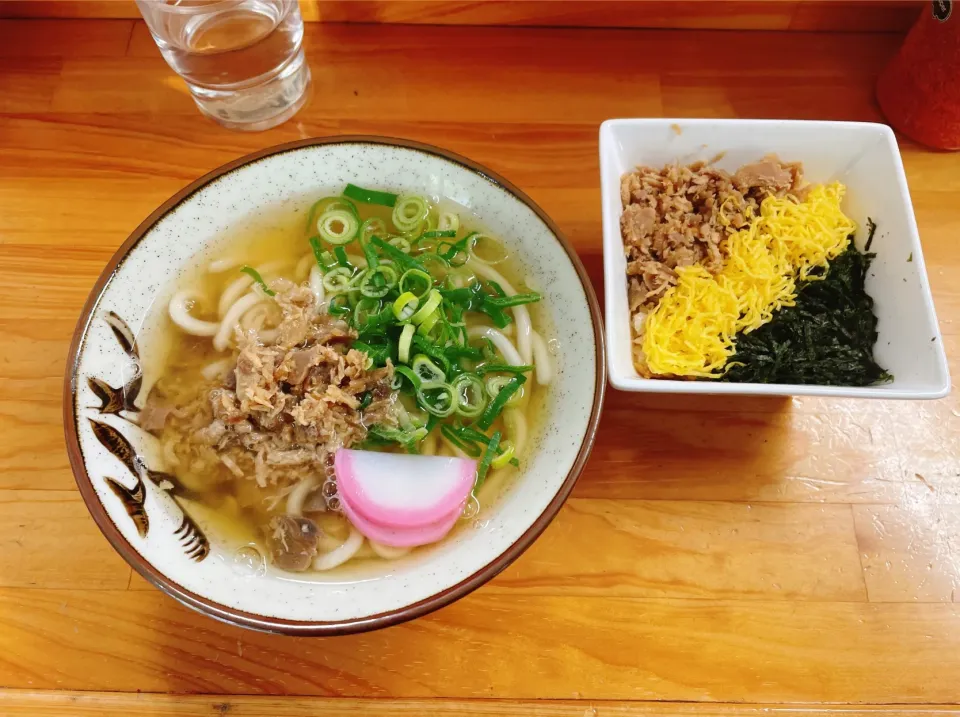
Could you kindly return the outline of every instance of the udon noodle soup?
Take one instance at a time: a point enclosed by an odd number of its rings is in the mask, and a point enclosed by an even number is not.
[[[226,238],[218,255],[182,283],[169,302],[170,349],[140,416],[141,427],[157,436],[179,491],[237,533],[257,542],[278,569],[296,572],[325,571],[358,559],[394,559],[447,533],[430,528],[437,518],[423,513],[421,527],[406,513],[399,534],[369,529],[340,489],[338,455],[368,456],[370,451],[421,457],[444,456],[448,461],[381,456],[363,465],[401,466],[397,475],[378,475],[388,490],[418,493],[422,488],[399,474],[444,476],[447,465],[469,466],[469,480],[453,511],[462,521],[486,507],[525,459],[538,394],[551,380],[554,368],[536,315],[541,295],[524,284],[520,267],[502,242],[488,233],[458,204],[347,186],[342,195],[320,198],[306,212],[280,208],[273,224],[245,239]]]

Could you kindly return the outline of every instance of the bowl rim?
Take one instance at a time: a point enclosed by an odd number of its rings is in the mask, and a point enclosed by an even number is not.
[[[196,179],[169,198],[140,223],[115,252],[98,277],[83,306],[68,350],[62,404],[66,448],[71,469],[82,497],[96,524],[112,546],[141,576],[165,593],[191,608],[226,623],[255,630],[297,636],[327,636],[369,631],[403,623],[439,609],[470,593],[505,569],[531,545],[552,520],[568,497],[587,462],[596,438],[607,382],[607,366],[603,325],[596,292],[576,251],[552,219],[527,194],[501,175],[459,154],[436,146],[407,139],[373,135],[336,135],[290,141],[250,153],[226,163]],[[77,376],[81,351],[95,311],[111,278],[140,240],[166,215],[194,194],[221,177],[264,158],[310,147],[335,144],[369,144],[409,149],[433,155],[460,165],[484,178],[521,201],[546,225],[567,255],[582,285],[590,313],[594,338],[596,371],[593,401],[585,435],[573,464],[555,496],[523,534],[502,553],[472,574],[454,585],[410,605],[369,616],[331,621],[303,621],[261,615],[229,607],[186,589],[146,560],[125,538],[109,516],[98,496],[88,473],[80,446],[76,420]]]

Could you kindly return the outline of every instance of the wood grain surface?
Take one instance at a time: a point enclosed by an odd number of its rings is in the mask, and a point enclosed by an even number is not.
[[[541,26],[775,30],[903,31],[909,28],[926,2],[919,0],[687,0],[682,4],[676,0],[300,0],[301,13],[306,21],[462,25],[502,25]],[[39,18],[99,18],[134,19],[140,16],[134,0],[0,0],[0,17]]]
[[[111,693],[57,693],[12,690],[0,693],[0,715],[7,717],[59,717],[66,714],[76,717],[223,717],[337,717],[357,713],[374,717],[421,717],[428,714],[440,717],[849,717],[954,717],[960,710],[950,705],[829,707],[799,706],[628,702],[608,700],[498,700],[486,699],[458,700],[414,699],[278,698],[252,696],[130,695]]]
[[[375,715],[669,715],[796,714],[941,714],[960,697],[960,397],[925,403],[842,400],[646,396],[609,392],[596,448],[574,495],[539,541],[511,568],[472,595],[431,616],[377,633],[330,639],[291,639],[246,632],[194,614],[145,583],[113,552],[85,512],[65,456],[60,407],[65,354],[81,306],[102,267],[132,229],[171,193],[227,160],[288,139],[343,133],[381,133],[437,143],[487,164],[528,191],[569,235],[602,292],[597,136],[599,122],[614,116],[786,117],[881,120],[871,94],[876,74],[898,45],[898,34],[596,30],[311,24],[306,45],[315,80],[313,100],[293,121],[263,134],[230,133],[205,120],[159,56],[142,24],[129,20],[7,20],[0,25],[0,687],[0,715],[331,715],[363,710]],[[903,154],[951,368],[960,372],[960,160],[956,154],[931,153],[902,141]],[[161,693],[200,693],[210,697],[164,697]]]

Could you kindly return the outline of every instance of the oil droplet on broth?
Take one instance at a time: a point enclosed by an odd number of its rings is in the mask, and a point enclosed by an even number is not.
[[[234,553],[233,566],[238,573],[251,577],[258,577],[264,575],[266,571],[266,566],[264,558],[258,549],[253,545],[247,545],[240,548]]]
[[[480,505],[479,501],[475,495],[471,494],[469,499],[464,508],[461,518],[461,520],[468,520],[477,516],[480,511]]]

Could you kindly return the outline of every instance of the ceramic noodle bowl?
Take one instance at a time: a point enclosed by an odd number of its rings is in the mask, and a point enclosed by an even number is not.
[[[491,171],[450,152],[411,142],[371,137],[338,137],[294,142],[241,158],[194,182],[165,203],[135,230],[106,267],[87,301],[72,344],[65,385],[64,418],[68,451],[78,485],[92,516],[116,550],[145,578],[186,605],[223,620],[249,628],[300,635],[333,634],[375,629],[423,615],[465,595],[501,571],[534,541],[561,507],[585,465],[597,428],[605,386],[604,349],[597,301],[579,259],[552,221],[521,191]],[[520,466],[491,505],[467,506],[454,529],[443,540],[389,560],[360,560],[328,573],[283,572],[267,560],[263,546],[230,533],[211,506],[199,503],[180,479],[161,443],[138,425],[138,417],[163,365],[171,325],[165,309],[182,280],[228,252],[227,230],[285,207],[297,211],[297,198],[334,194],[347,184],[452,200],[480,219],[522,266],[528,283],[543,294],[539,314],[553,359],[553,381],[543,392]],[[335,489],[327,476],[317,476],[324,489]]]

